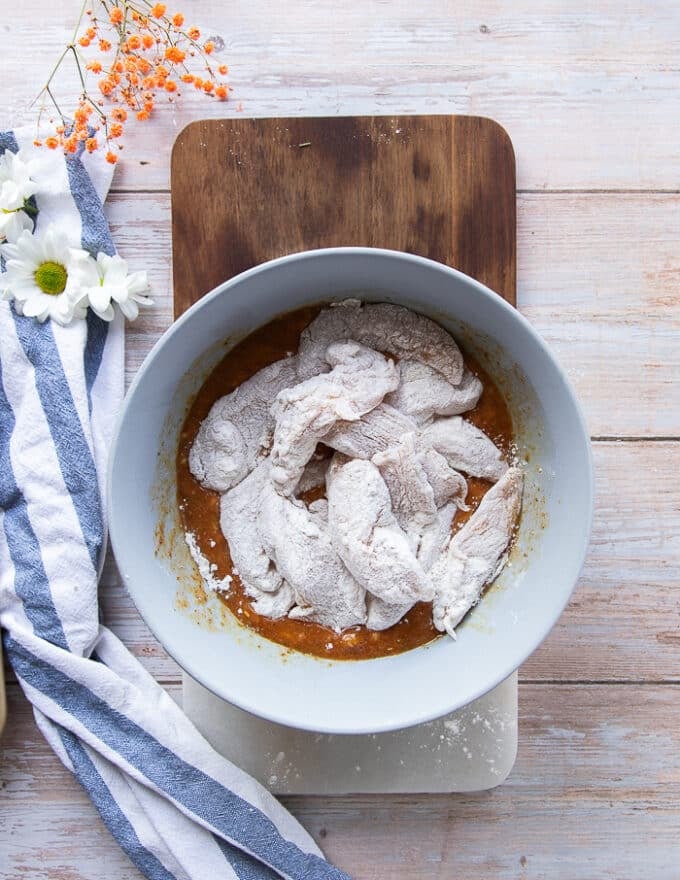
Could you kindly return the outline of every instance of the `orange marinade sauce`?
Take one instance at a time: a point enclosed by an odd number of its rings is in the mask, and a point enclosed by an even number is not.
[[[282,646],[327,659],[366,659],[397,654],[427,643],[441,635],[434,627],[431,618],[431,603],[419,603],[398,623],[387,631],[375,632],[359,626],[338,634],[316,623],[289,619],[272,620],[254,613],[238,576],[234,574],[228,545],[219,525],[219,493],[202,488],[188,468],[189,451],[201,423],[216,400],[232,391],[262,368],[298,350],[300,334],[321,310],[321,306],[302,308],[279,317],[252,333],[233,348],[214,369],[197,394],[181,430],[176,463],[178,500],[183,530],[194,533],[198,547],[205,558],[216,565],[215,577],[233,576],[229,593],[219,593],[221,599],[241,623]],[[496,385],[474,359],[464,353],[465,363],[483,382],[484,390],[476,408],[463,416],[483,430],[508,454],[512,443],[512,422],[507,406]],[[490,486],[486,481],[469,477],[467,501],[471,511],[457,511],[451,530],[456,531],[470,516]],[[323,490],[315,490],[304,497],[307,502],[324,495]]]

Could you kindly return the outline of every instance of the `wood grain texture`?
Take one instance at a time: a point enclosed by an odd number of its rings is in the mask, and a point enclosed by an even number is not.
[[[493,121],[474,117],[410,116],[406,117],[371,117],[214,120],[194,122],[180,133],[173,148],[172,163],[173,267],[176,317],[220,282],[267,260],[308,249],[352,245],[395,249],[425,256],[469,273],[515,304],[516,278],[515,162],[512,146],[505,132]]]
[[[309,0],[287,0],[284,14],[278,0],[197,0],[185,12],[208,33],[225,41],[219,57],[232,67],[233,100],[226,106],[187,90],[179,103],[158,112],[152,125],[132,126],[115,186],[128,189],[169,188],[169,150],[176,135],[189,121],[206,116],[267,116],[450,113],[490,116],[508,130],[518,154],[519,189],[680,189],[680,126],[676,125],[680,72],[677,63],[680,17],[676,0],[575,0],[569,3],[552,0],[420,0],[368,0],[343,4],[341,13]],[[4,126],[35,119],[28,106],[56,58],[59,46],[69,41],[78,6],[71,0],[24,0],[4,18],[1,30],[3,89],[0,123]],[[77,95],[76,74],[60,94]],[[29,47],[32,72],[27,76],[25,51]]]
[[[334,859],[361,880],[447,880],[451,877],[677,880],[680,831],[677,763],[678,687],[650,683],[677,679],[680,505],[677,492],[680,438],[680,295],[680,127],[677,122],[680,105],[680,11],[676,0],[457,0],[363,0],[335,10],[309,0],[289,0],[284,11],[276,0],[196,0],[185,11],[203,30],[226,41],[222,59],[231,65],[235,99],[224,106],[192,93],[130,132],[107,206],[116,242],[132,268],[149,268],[157,305],[127,329],[127,380],[172,318],[170,243],[170,150],[175,137],[192,119],[207,117],[452,113],[491,116],[507,128],[518,154],[518,306],[549,342],[577,387],[593,436],[648,438],[648,442],[596,443],[597,505],[594,539],[575,597],[548,640],[526,665],[520,691],[520,750],[515,772],[500,790],[468,798],[298,800],[289,804]],[[78,787],[38,736],[24,698],[10,685],[12,719],[0,761],[0,878],[36,880],[140,880]],[[70,34],[77,9],[73,0],[22,0],[0,23],[3,94],[0,129],[35,120],[27,107]],[[157,676],[177,695],[177,670],[150,636],[109,565],[102,585],[104,616]],[[527,680],[577,680],[580,684],[527,684]],[[75,71],[60,93],[78,94]]]
[[[651,437],[680,437],[680,345],[680,298],[677,293],[680,270],[680,194],[524,194],[517,197],[518,308],[542,334],[566,370],[581,399],[592,436]],[[112,194],[106,204],[116,244],[132,266],[147,266],[152,282],[155,306],[127,328],[126,382],[130,382],[139,365],[172,318],[172,288],[170,218],[170,200],[167,194]]]
[[[520,742],[517,762],[506,784],[482,794],[445,796],[371,796],[335,798],[295,797],[285,802],[312,833],[329,857],[358,880],[447,880],[452,877],[536,880],[540,878],[638,880],[642,877],[673,880],[680,857],[680,776],[676,767],[680,736],[676,725],[677,687],[524,685],[520,687]],[[10,709],[14,721],[0,745],[3,811],[0,815],[0,875],[7,878],[89,880],[138,880],[139,876],[105,829],[84,793],[42,740],[25,700],[15,685],[9,687]],[[170,691],[179,700],[179,686]]]

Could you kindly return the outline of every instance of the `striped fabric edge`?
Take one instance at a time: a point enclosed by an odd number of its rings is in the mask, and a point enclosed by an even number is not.
[[[159,859],[142,844],[133,825],[127,817],[114,797],[82,744],[74,734],[63,728],[58,728],[59,735],[72,764],[74,773],[92,800],[103,821],[118,843],[135,865],[151,880],[184,880],[166,869]]]
[[[55,341],[51,322],[39,323],[30,318],[17,315],[13,312],[16,334],[28,362],[33,368],[35,386],[43,408],[45,424],[51,436],[56,451],[63,480],[79,519],[83,538],[88,549],[94,572],[98,564],[103,532],[97,475],[92,451],[81,428],[81,424]]]
[[[16,673],[48,701],[38,706],[45,714],[66,725],[65,717],[72,716],[78,727],[78,735],[106,757],[108,752],[126,762],[133,776],[171,799],[180,810],[229,842],[253,856],[291,880],[307,877],[317,880],[349,880],[348,876],[316,854],[305,852],[285,838],[270,818],[212,777],[188,762],[160,742],[132,719],[105,702],[85,685],[45,660],[15,638],[6,636],[5,647]]]
[[[7,546],[14,569],[14,590],[35,633],[60,648],[69,649],[61,621],[57,614],[43,563],[38,540],[33,529],[28,513],[26,501],[15,480],[10,455],[10,439],[14,430],[15,420],[13,411],[4,393],[2,365],[0,361],[0,507],[4,509],[3,526]]]
[[[225,843],[181,813],[170,801],[132,779],[118,767],[83,743],[77,736],[45,716],[41,711],[36,709],[36,721],[43,735],[64,764],[76,777],[86,792],[91,794],[93,802],[106,826],[137,867],[155,880],[157,874],[154,870],[156,859],[169,877],[179,880],[194,880],[208,876],[223,877],[227,880],[271,880],[279,875]],[[24,681],[20,681],[29,698],[33,691]],[[89,761],[94,769],[89,771]],[[225,874],[225,859],[228,864]]]
[[[63,478],[60,464],[34,378],[34,368],[27,358],[16,332],[14,318],[8,303],[1,303],[0,309],[0,426],[9,442],[0,449],[0,460],[5,476],[13,482],[16,492],[5,504],[9,514],[5,527],[13,552],[32,560],[35,569],[21,596],[29,619],[34,608],[40,612],[45,606],[45,597],[50,596],[50,618],[61,626],[67,647],[79,654],[88,653],[98,633],[96,579],[92,548],[87,547],[82,534],[81,519]],[[15,505],[27,513],[23,520],[11,508]],[[95,522],[93,540],[98,543],[100,526]],[[23,577],[24,566],[17,566],[18,577]],[[64,431],[64,442],[69,443],[69,431]],[[64,553],[65,544],[69,547],[67,557]],[[81,589],[72,589],[75,581]]]
[[[245,820],[246,826],[239,829],[242,834],[244,830],[250,831],[246,837],[255,845],[252,849],[265,864],[269,863],[268,855],[273,851],[270,846],[275,845],[277,850],[282,850],[276,853],[277,860],[285,860],[288,864],[277,867],[282,876],[293,878],[303,877],[334,878],[343,878],[347,876],[331,866],[317,855],[303,852],[295,845],[281,836],[278,830],[268,817],[261,813],[248,803],[196,768],[184,761],[148,735],[144,729],[130,722],[136,728],[135,734],[148,738],[147,746],[154,745],[167,754],[163,757],[178,761],[178,767],[186,772],[198,774],[200,781],[209,786],[216,786],[218,795],[234,798],[238,804],[246,814]],[[57,705],[59,700],[53,699],[56,695],[53,691],[50,696],[50,685],[58,684],[57,691],[68,681],[80,688],[94,698],[93,694],[84,686],[70,679],[54,666],[43,662],[38,656],[27,651],[12,637],[8,635],[5,639],[9,656],[20,666],[25,661],[21,672],[17,669],[18,674],[27,682],[38,672],[43,688],[38,690]],[[33,365],[39,373],[46,369],[45,354],[51,367],[55,367],[57,381],[63,380],[59,389],[64,400],[72,396],[68,387],[68,394],[64,393],[64,384],[68,386],[56,345],[51,345],[49,339],[46,344],[44,339],[35,340],[33,331],[36,324],[32,322],[33,326],[28,328],[30,332],[22,335],[24,320],[19,321],[16,315],[17,335],[20,339],[27,358],[33,362],[33,357],[38,357],[38,363]],[[60,625],[60,621],[53,603],[36,602],[36,594],[32,589],[25,597],[21,597],[29,617],[37,634],[44,636],[55,636],[54,627],[55,622]],[[96,326],[91,335],[93,340],[90,348],[89,359],[85,366],[86,374],[90,377],[86,381],[88,388],[88,399],[91,407],[91,390],[97,377],[106,341],[106,328]],[[61,737],[62,743],[68,754],[72,765],[77,772],[76,767],[87,768],[94,766],[83,744],[70,732],[71,741],[68,737]],[[59,456],[60,436],[59,430],[62,426],[57,418],[56,423],[50,419],[49,404],[55,399],[53,395],[47,395],[48,388],[42,388],[39,392],[45,411],[47,425],[51,433]],[[172,797],[174,803],[188,815],[194,816],[207,825],[219,829],[221,825],[227,827],[233,823],[233,816],[226,817],[221,815],[211,815],[212,822],[202,817],[200,809],[195,812],[170,795],[165,795]],[[74,463],[65,456],[70,450],[62,446],[60,460],[63,476],[71,495],[78,492],[78,486],[69,485],[71,472],[69,465]],[[263,876],[255,874],[256,866],[261,867],[246,851],[246,855],[236,857],[242,867],[242,872],[236,875],[240,877]],[[4,489],[9,498],[12,510],[21,510],[21,503],[25,503],[16,484],[12,485],[11,472],[10,467],[10,479]],[[83,527],[83,535],[92,556],[94,548],[92,540],[92,531],[96,531],[96,522],[94,529],[89,531],[92,521],[87,519],[82,510],[78,513]],[[39,543],[31,528],[29,519],[25,517],[18,522],[24,536],[28,536],[29,544],[34,544],[39,559],[40,551]],[[46,594],[51,599],[47,577],[44,570],[35,572],[37,581],[46,588]],[[12,542],[8,539],[8,546],[15,568],[15,584],[18,570],[17,561],[21,564],[22,560],[17,558],[16,547],[12,548]],[[11,148],[16,149],[16,141],[12,142],[11,137],[4,135],[0,137],[0,149]],[[97,778],[101,779],[101,775],[97,773],[97,777],[90,776],[90,781],[94,779],[93,785],[98,797],[112,797],[110,791],[106,794],[96,783]],[[106,703],[100,700],[94,708],[105,717],[107,710],[112,711]],[[0,407],[4,403],[5,417],[9,406],[9,422],[13,425],[13,415],[7,401],[0,401]],[[98,727],[104,718],[98,719],[90,714],[88,719],[94,727]],[[162,779],[155,778],[155,784],[159,791],[164,793],[162,785]],[[63,627],[61,637],[56,633],[57,637],[56,644],[62,643],[64,648]],[[263,840],[269,844],[269,852],[262,852],[262,846]],[[81,425],[74,405],[69,416],[75,415]],[[145,777],[144,768],[135,768],[141,776]],[[116,756],[120,754],[120,748],[113,747],[112,751]],[[258,828],[254,834],[250,826],[254,821]],[[225,849],[226,844],[220,843],[220,848],[228,859]],[[7,533],[6,517],[3,517],[3,525]],[[118,806],[123,821],[128,821]],[[239,840],[234,844],[240,847],[244,844]],[[53,410],[51,416],[60,415]],[[79,452],[83,452],[83,447],[80,443]],[[36,605],[41,605],[39,614]],[[126,716],[119,716],[127,721]],[[93,791],[88,784],[88,791]],[[152,768],[157,772],[159,767]],[[88,706],[86,700],[83,706]],[[89,477],[93,476],[90,470]],[[79,441],[86,438],[78,438]],[[195,803],[194,806],[202,806]],[[308,864],[311,858],[312,864]],[[292,868],[293,873],[288,872]],[[35,687],[34,682],[31,687]]]

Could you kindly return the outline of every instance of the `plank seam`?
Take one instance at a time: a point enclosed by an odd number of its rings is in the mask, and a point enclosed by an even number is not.
[[[680,189],[603,189],[587,188],[583,189],[575,188],[567,189],[516,189],[516,195],[610,195],[614,196],[637,195],[680,195]],[[119,187],[111,187],[109,193],[114,195],[121,194],[170,194],[170,187],[131,187],[121,186]]]

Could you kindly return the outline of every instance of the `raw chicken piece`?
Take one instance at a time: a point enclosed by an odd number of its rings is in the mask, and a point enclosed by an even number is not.
[[[386,397],[385,402],[412,418],[420,425],[426,424],[436,415],[451,416],[460,414],[474,408],[480,398],[483,388],[481,381],[472,373],[466,369],[459,384],[454,386],[435,369],[417,361],[400,361],[400,383],[397,389]]]
[[[322,371],[325,351],[329,343],[341,339],[353,339],[371,348],[387,352],[400,360],[414,360],[427,364],[436,370],[454,385],[460,383],[463,375],[463,360],[461,352],[450,334],[433,321],[426,317],[403,307],[387,303],[369,304],[362,305],[358,299],[348,299],[322,311],[312,323],[302,332],[299,353],[304,359],[304,371],[311,370],[317,373]]]
[[[452,502],[438,510],[436,519],[423,533],[418,550],[417,558],[426,572],[430,572],[432,567],[448,544],[451,537],[451,529],[457,508],[456,504]]]
[[[228,544],[232,560],[247,593],[256,599],[261,592],[272,593],[281,587],[282,577],[273,564],[269,555],[265,550],[257,529],[258,514],[261,496],[266,486],[270,484],[269,476],[270,464],[265,458],[240,484],[221,496],[220,525]]]
[[[312,513],[302,502],[280,496],[271,485],[265,487],[261,500],[258,527],[260,537],[280,573],[291,587],[297,604],[288,614],[292,618],[312,620],[338,632],[366,622],[365,591],[355,580],[342,562],[331,542],[327,529],[323,524],[323,506],[317,503]]]
[[[430,569],[435,560],[439,557],[451,536],[451,527],[457,507],[454,503],[450,503],[438,510],[436,519],[423,531],[417,555],[418,560],[426,572]],[[390,603],[369,594],[367,598],[367,629],[378,631],[388,629],[400,621],[411,609],[415,603],[411,601],[399,603]]]
[[[416,552],[425,528],[435,520],[437,512],[433,490],[426,473],[416,453],[415,436],[412,432],[392,441],[393,445],[383,452],[377,453],[371,460],[377,466],[389,492],[393,511],[398,523],[409,537]]]
[[[327,475],[328,519],[330,536],[338,553],[358,582],[371,593],[389,603],[403,603],[421,600],[429,601],[433,594],[432,584],[417,560],[408,538],[399,525],[392,511],[388,489],[376,466],[371,461],[353,460],[343,464],[341,457],[335,456]]]
[[[457,508],[456,503],[449,503],[437,511],[436,519],[423,530],[417,554],[417,558],[425,572],[429,572],[433,564],[445,548],[451,536],[451,527]],[[369,594],[367,598],[367,628],[371,630],[386,630],[400,621],[411,609],[415,603],[411,601],[403,603],[392,604]]]
[[[412,600],[405,603],[388,603],[381,599],[375,596],[368,595],[367,606],[367,629],[375,631],[382,631],[388,629],[398,623],[406,613],[411,610],[415,603]]]
[[[523,476],[520,468],[510,468],[486,494],[477,509],[465,525],[452,537],[446,550],[440,556],[431,571],[432,580],[435,585],[435,596],[433,606],[433,622],[440,631],[446,630],[453,638],[455,628],[473,604],[477,602],[485,585],[494,579],[504,563],[504,557],[520,512],[523,481]]]
[[[426,474],[432,488],[436,506],[440,508],[449,501],[453,501],[459,509],[464,510],[469,509],[465,503],[468,489],[466,480],[459,472],[450,467],[445,458],[434,449],[430,448],[420,454],[419,460]]]
[[[324,435],[323,443],[343,454],[353,458],[370,459],[377,453],[384,451],[390,447],[398,437],[417,430],[417,426],[413,420],[387,404],[383,403],[366,413],[362,418],[355,421],[341,421],[332,427],[328,433]]]
[[[333,368],[329,373],[317,375],[279,393],[272,407],[276,424],[271,452],[272,479],[278,491],[284,495],[292,495],[308,461],[312,458],[318,442],[338,420],[352,421],[358,419],[380,403],[385,394],[397,387],[399,379],[398,367],[378,352],[352,341],[329,344],[326,353],[326,360]]]
[[[313,522],[320,528],[327,530],[328,520],[328,503],[326,498],[320,498],[308,505],[308,512]]]
[[[331,458],[327,456],[318,457],[316,455],[307,463],[301,476],[295,491],[298,496],[313,489],[325,486],[325,479],[327,470],[330,464]]]
[[[419,438],[419,448],[424,451],[429,448],[433,448],[443,456],[451,467],[471,475],[495,482],[509,469],[502,453],[485,433],[459,416],[438,420],[422,429]]]
[[[279,619],[286,616],[295,603],[295,597],[292,589],[286,581],[283,581],[278,589],[274,593],[269,593],[250,588],[246,590],[247,595],[251,596],[253,599],[251,606],[256,613],[262,616],[272,619]]]
[[[297,369],[298,357],[291,357],[279,361],[262,369],[229,394],[217,400],[200,427],[189,454],[189,469],[204,487],[223,493],[239,483],[255,466],[260,448],[275,423],[270,411],[272,403],[281,390],[298,382]]]

